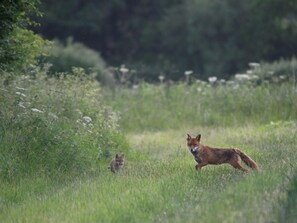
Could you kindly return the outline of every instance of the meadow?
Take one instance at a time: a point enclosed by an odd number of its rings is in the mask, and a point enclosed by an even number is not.
[[[297,174],[296,156],[297,148],[297,105],[295,84],[291,81],[258,85],[249,83],[222,84],[212,85],[205,82],[195,81],[191,84],[177,83],[171,85],[142,83],[133,88],[119,86],[113,89],[106,89],[97,84],[94,80],[85,76],[83,70],[76,69],[73,76],[61,75],[59,80],[46,77],[46,70],[34,68],[33,75],[11,79],[7,76],[2,77],[1,97],[0,170],[0,222],[296,222]],[[202,134],[202,144],[219,147],[237,147],[249,155],[258,163],[260,171],[251,171],[246,174],[227,165],[207,166],[200,171],[195,171],[195,161],[186,147],[186,133],[193,135]],[[117,152],[124,152],[126,156],[124,171],[113,175],[107,167],[110,160]]]

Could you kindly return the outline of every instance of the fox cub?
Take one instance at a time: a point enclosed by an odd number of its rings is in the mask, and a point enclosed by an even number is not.
[[[116,156],[112,159],[110,163],[110,167],[109,167],[112,172],[115,173],[119,171],[123,168],[125,160],[125,156],[124,154],[118,155],[120,154],[116,154]]]

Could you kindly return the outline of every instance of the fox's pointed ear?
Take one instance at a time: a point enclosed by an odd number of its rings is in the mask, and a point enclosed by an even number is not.
[[[201,134],[198,134],[196,138],[198,141],[199,142],[201,138]]]
[[[187,140],[190,140],[191,138],[192,137],[188,134],[187,133],[188,138],[187,136]]]

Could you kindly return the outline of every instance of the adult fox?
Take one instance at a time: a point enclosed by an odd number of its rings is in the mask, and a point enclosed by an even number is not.
[[[225,149],[227,148],[212,148],[208,146],[204,145],[200,143],[201,135],[201,134],[197,135],[197,137],[193,138],[188,134],[187,135],[187,145],[190,151],[194,157],[197,163],[196,168],[197,170],[209,164],[215,164],[215,165],[219,164],[228,163],[234,167],[234,168],[239,169],[244,172],[248,171],[240,165],[240,159],[248,166],[253,169],[254,169],[258,170],[258,166],[256,162],[253,160],[246,154],[242,152],[237,148]]]

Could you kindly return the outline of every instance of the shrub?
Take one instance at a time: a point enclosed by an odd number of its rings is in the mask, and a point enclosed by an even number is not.
[[[34,22],[30,21],[29,16],[31,14],[35,14],[39,15],[40,13],[37,7],[40,0],[34,0],[30,1],[26,0],[22,0],[18,1],[13,0],[11,1],[1,1],[0,6],[0,70],[9,71],[19,70],[23,70],[27,69],[30,65],[36,63],[36,59],[42,52],[42,47],[48,42],[42,39],[42,38],[26,28],[27,25],[34,25]]]
[[[82,72],[72,76],[71,75],[61,76],[60,80],[46,77],[47,72],[37,68],[31,72],[36,72],[34,76],[22,76],[9,80],[9,74],[2,74],[1,81],[6,84],[1,86],[0,103],[1,108],[0,123],[0,178],[11,180],[18,179],[23,176],[44,174],[50,176],[68,175],[72,176],[85,173],[96,173],[101,164],[106,164],[105,160],[112,154],[116,152],[127,152],[128,146],[124,138],[118,130],[117,115],[101,100],[100,93],[101,89],[96,82]]]
[[[94,75],[102,84],[107,85],[114,85],[114,80],[112,74],[107,71],[104,60],[101,57],[99,53],[87,47],[80,43],[75,42],[70,38],[68,38],[65,45],[58,41],[54,41],[53,45],[46,49],[48,55],[42,58],[43,61],[52,64],[50,71],[53,74],[60,72],[67,72],[71,74],[73,67],[79,67],[84,68],[89,75]]]

